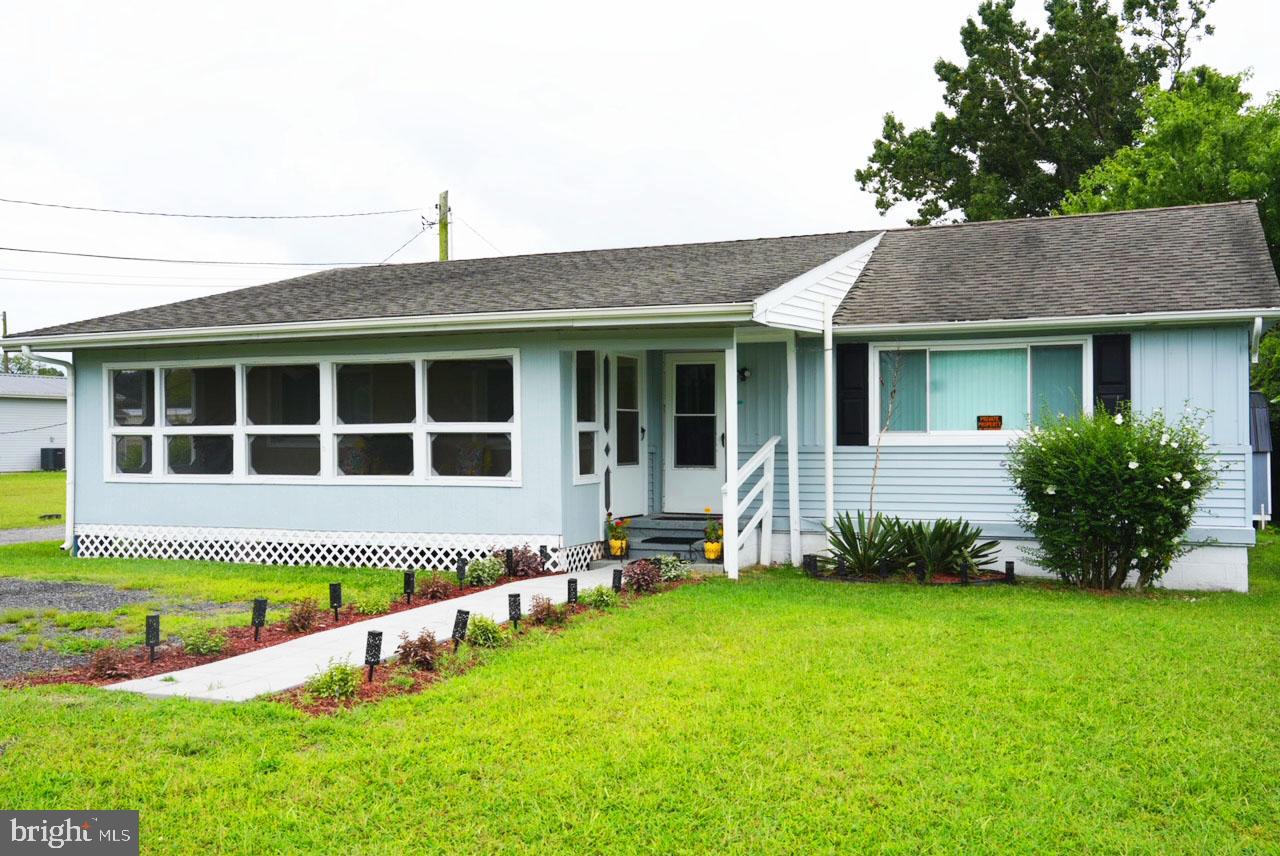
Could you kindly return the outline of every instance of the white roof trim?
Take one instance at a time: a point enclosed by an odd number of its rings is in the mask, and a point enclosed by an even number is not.
[[[591,328],[625,325],[651,326],[684,323],[714,323],[731,324],[750,321],[752,306],[749,302],[676,306],[657,306],[566,309],[425,316],[410,316],[165,329],[16,337],[0,340],[0,348],[15,352],[23,346],[48,350],[69,350],[74,348],[230,342],[264,339],[296,339],[332,336],[412,334],[426,332],[546,328]]]
[[[769,326],[813,332],[822,331],[825,321],[824,302],[832,308],[839,306],[854,285],[884,234],[882,232],[829,261],[786,282],[754,300],[752,320]]]
[[[885,335],[919,333],[975,332],[992,330],[1056,328],[1060,329],[1167,324],[1184,324],[1221,321],[1252,321],[1255,317],[1280,318],[1280,307],[1111,314],[1075,316],[1057,316],[969,321],[854,325],[841,325],[834,328],[835,333],[867,335]]]

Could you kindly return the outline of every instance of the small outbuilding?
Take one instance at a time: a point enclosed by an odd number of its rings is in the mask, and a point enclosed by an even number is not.
[[[0,374],[0,472],[19,472],[46,469],[63,469],[66,444],[67,411],[66,402],[66,378],[62,376]]]

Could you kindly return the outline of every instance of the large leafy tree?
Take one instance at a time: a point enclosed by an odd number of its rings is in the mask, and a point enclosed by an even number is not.
[[[1046,0],[1047,28],[1042,32],[1013,17],[1014,0],[985,0],[961,30],[961,41],[967,60],[963,66],[939,59],[934,70],[944,87],[944,107],[928,127],[909,130],[893,113],[887,114],[867,166],[855,174],[862,188],[875,194],[877,207],[883,211],[904,200],[918,204],[917,225],[947,219],[979,220],[1050,214],[1083,174],[1117,149],[1130,145],[1140,126],[1141,93],[1172,61],[1184,62],[1188,43],[1212,0],[1187,0],[1193,12],[1183,14],[1180,0],[1128,0],[1122,17],[1113,13],[1105,0]],[[1145,42],[1126,45],[1123,34],[1127,24]],[[1164,47],[1166,35],[1179,48]]]

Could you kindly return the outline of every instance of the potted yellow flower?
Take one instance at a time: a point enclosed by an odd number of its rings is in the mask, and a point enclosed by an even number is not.
[[[628,545],[627,527],[631,521],[624,518],[615,519],[610,515],[606,520],[607,533],[611,557],[621,557],[627,555]]]
[[[704,530],[704,556],[709,561],[715,561],[721,558],[723,549],[723,527],[721,521],[712,515],[710,506],[703,510],[709,515]]]

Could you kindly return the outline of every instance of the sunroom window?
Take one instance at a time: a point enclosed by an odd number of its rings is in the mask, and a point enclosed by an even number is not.
[[[514,470],[513,450],[516,430],[515,370],[512,357],[437,359],[427,362],[425,372],[428,457],[431,475],[439,477],[482,478],[510,478]]]
[[[1082,344],[1055,344],[982,347],[956,347],[880,349],[878,364],[879,427],[886,432],[942,433],[1025,430],[1059,414],[1079,412],[1084,402]]]

